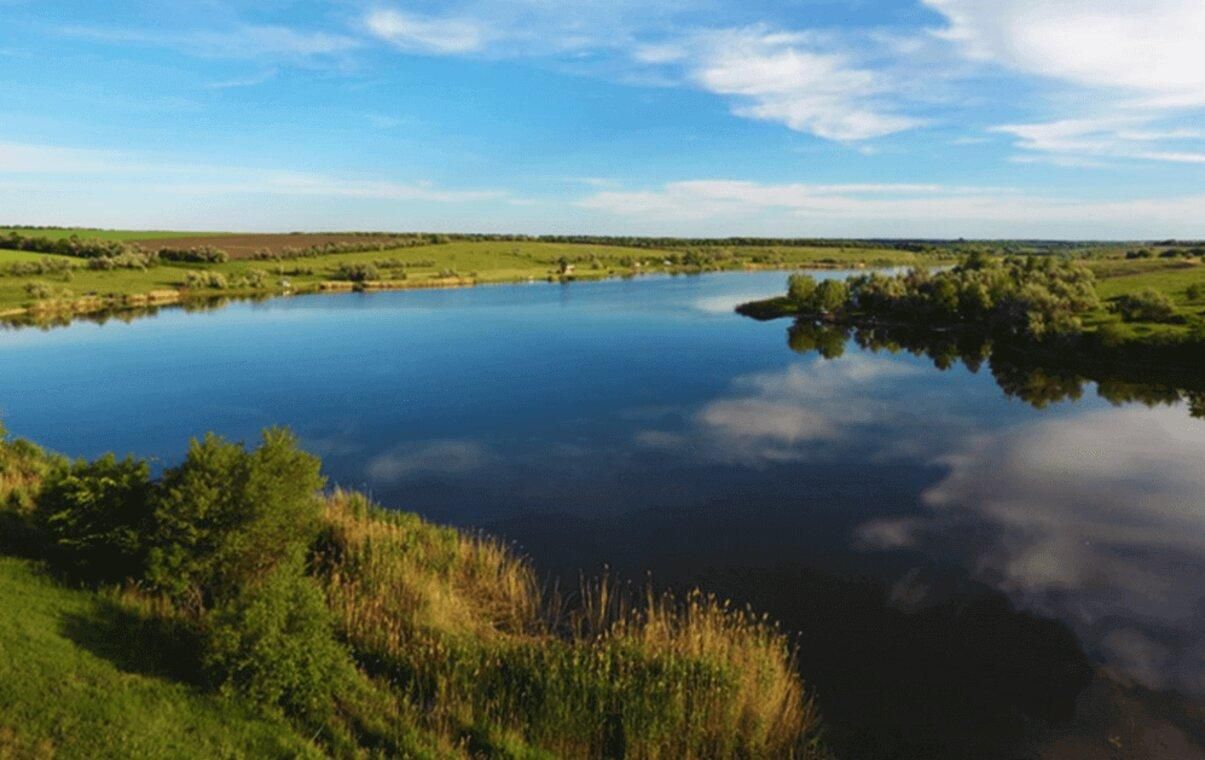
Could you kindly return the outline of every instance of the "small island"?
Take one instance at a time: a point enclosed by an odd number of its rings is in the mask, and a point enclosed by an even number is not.
[[[992,352],[1068,368],[1139,375],[1155,372],[1198,384],[1205,364],[1205,271],[1193,248],[1168,247],[1172,255],[1148,257],[1036,255],[1003,257],[976,251],[949,268],[932,271],[920,267],[896,274],[875,273],[820,281],[805,272],[790,275],[786,295],[740,305],[737,312],[759,320],[794,317],[801,326],[841,326],[856,330],[870,344],[889,334],[900,347],[920,341],[973,343]]]

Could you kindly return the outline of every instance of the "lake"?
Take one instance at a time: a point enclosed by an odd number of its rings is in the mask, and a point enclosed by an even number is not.
[[[151,319],[0,331],[0,414],[11,431],[69,455],[91,457],[110,450],[176,463],[191,436],[211,431],[250,442],[265,425],[288,425],[323,462],[331,482],[366,490],[384,504],[513,540],[546,573],[573,587],[580,572],[681,586],[694,583],[769,613],[798,635],[800,670],[819,697],[835,747],[849,757],[1012,757],[1034,747],[1087,758],[1106,734],[1199,757],[1205,692],[1205,423],[1172,396],[1150,404],[1107,402],[1087,384],[1079,398],[1053,399],[1042,409],[1004,392],[985,366],[974,373],[960,362],[940,371],[930,358],[843,345],[828,358],[788,347],[789,321],[758,323],[733,314],[735,304],[784,291],[783,273],[737,273],[437,291],[323,295],[236,304],[202,314],[167,309]]]

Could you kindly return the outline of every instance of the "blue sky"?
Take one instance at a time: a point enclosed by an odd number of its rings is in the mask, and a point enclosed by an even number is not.
[[[136,0],[120,3],[0,0],[0,222],[184,229],[391,229],[615,234],[1120,238],[1205,237],[1205,4],[1198,0],[701,0],[448,0],[440,1]]]

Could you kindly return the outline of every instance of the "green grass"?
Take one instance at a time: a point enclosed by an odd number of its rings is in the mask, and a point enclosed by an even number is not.
[[[33,562],[0,556],[0,757],[118,758],[137,757],[187,758],[320,756],[313,746],[283,722],[260,717],[233,701],[212,696],[160,673],[163,668],[138,625],[122,615],[115,601],[95,593],[64,588],[43,575]]]
[[[1097,275],[1097,291],[1103,302],[1103,306],[1085,318],[1085,326],[1091,331],[1109,324],[1122,337],[1128,340],[1176,338],[1187,334],[1191,327],[1186,323],[1194,318],[1205,319],[1205,299],[1190,300],[1187,292],[1190,286],[1197,285],[1205,290],[1205,264],[1173,259],[1139,259],[1135,260],[1109,260],[1091,263],[1091,267]],[[1165,294],[1172,300],[1185,321],[1180,323],[1123,322],[1120,316],[1110,311],[1109,306],[1121,296],[1137,293],[1147,288],[1152,288]]]

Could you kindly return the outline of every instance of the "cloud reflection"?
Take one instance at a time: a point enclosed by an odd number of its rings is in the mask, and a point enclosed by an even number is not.
[[[393,484],[417,475],[458,475],[471,472],[486,466],[496,459],[488,448],[477,441],[460,439],[448,439],[403,444],[377,456],[370,461],[366,469],[368,476],[379,483]]]
[[[902,416],[887,399],[876,398],[874,391],[901,377],[919,374],[919,368],[886,358],[853,355],[840,360],[795,364],[783,370],[747,375],[734,380],[732,394],[707,403],[689,418],[685,431],[642,430],[634,437],[639,446],[664,450],[690,450],[712,460],[755,467],[791,461],[803,461],[819,453],[818,445],[835,443],[849,438],[853,427],[895,419]]]
[[[1064,620],[1075,628],[1090,649],[1119,671],[1148,686],[1205,694],[1205,426],[1179,408],[1148,409],[1129,407],[1048,420],[973,439],[963,450],[944,458],[950,474],[921,496],[928,513],[924,517],[874,521],[860,527],[859,539],[869,547],[926,549],[975,536],[984,543],[972,547],[971,572],[996,586],[1028,609]]]

